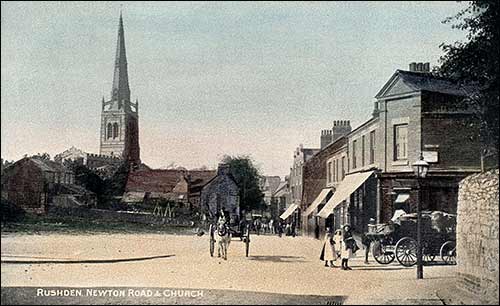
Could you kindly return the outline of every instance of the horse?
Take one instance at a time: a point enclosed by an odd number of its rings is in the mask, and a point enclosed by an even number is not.
[[[231,234],[230,234],[228,226],[224,223],[219,223],[216,230],[215,237],[217,245],[218,253],[218,257],[221,257],[225,260],[227,260],[227,255],[228,249],[231,239]]]

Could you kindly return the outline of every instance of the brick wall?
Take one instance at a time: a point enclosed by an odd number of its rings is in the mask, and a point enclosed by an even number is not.
[[[477,296],[478,302],[499,304],[499,187],[499,169],[487,172],[470,176],[464,179],[460,184],[458,203],[457,236],[457,259],[458,265],[457,274],[459,281],[459,287]]]

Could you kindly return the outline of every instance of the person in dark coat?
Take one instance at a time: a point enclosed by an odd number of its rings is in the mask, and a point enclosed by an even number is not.
[[[359,248],[356,243],[353,236],[351,231],[351,227],[349,225],[345,225],[343,229],[343,244],[341,253],[342,263],[342,269],[345,270],[351,270],[353,269],[348,266],[348,261]]]
[[[362,243],[365,248],[365,260],[364,262],[365,264],[369,264],[368,258],[372,241],[365,233],[362,237]],[[368,225],[369,228],[375,226],[375,219],[371,218],[370,219]]]

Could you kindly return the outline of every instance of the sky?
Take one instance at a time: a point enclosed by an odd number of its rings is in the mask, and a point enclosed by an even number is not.
[[[319,148],[321,129],[331,129],[334,120],[350,120],[353,129],[371,117],[375,95],[397,69],[408,69],[409,62],[430,62],[433,67],[443,53],[438,45],[465,39],[465,33],[441,22],[466,7],[467,3],[443,2],[161,2],[1,2],[1,157],[8,160],[17,160],[25,155],[47,152],[52,156],[74,146],[90,153],[99,153],[101,98],[110,99],[120,9],[123,15],[131,98],[139,100],[139,132],[142,161],[155,169],[175,164],[190,169],[204,166],[214,168],[224,155],[250,155],[263,175],[287,175],[292,164],[294,151],[301,143],[306,147]]]

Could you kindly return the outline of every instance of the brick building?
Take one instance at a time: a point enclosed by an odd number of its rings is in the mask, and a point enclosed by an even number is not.
[[[332,172],[332,159],[341,160],[346,151],[347,138],[341,136],[335,142],[331,143],[317,153],[308,161],[304,164],[304,185],[301,209],[301,227],[304,234],[319,238],[324,231],[326,224],[331,221],[319,218],[317,214],[329,199],[335,190],[336,185],[333,181]]]
[[[66,202],[66,199],[70,197],[78,205],[83,205],[89,203],[80,203],[76,200],[80,197],[95,201],[95,195],[81,187],[74,184],[74,173],[60,164],[56,162],[38,157],[26,157],[17,161],[4,169],[1,180],[2,190],[2,197],[10,201],[29,212],[40,213],[45,213],[51,204],[52,206],[57,196],[58,202]]]
[[[292,218],[295,223],[300,226],[300,216],[299,218],[301,204],[302,200],[303,182],[303,172],[304,164],[315,154],[320,151],[320,149],[310,148],[304,148],[302,144],[294,151],[293,160],[293,164],[290,170],[289,182],[290,190],[290,201],[289,205],[294,205],[292,210],[290,210],[290,214],[293,214]]]
[[[418,160],[421,153],[430,165],[430,169],[422,187],[422,204],[424,210],[440,210],[456,214],[458,182],[469,174],[480,171],[480,149],[478,136],[478,122],[474,121],[471,111],[460,106],[458,102],[468,94],[465,89],[461,88],[449,80],[436,77],[429,72],[429,64],[411,63],[409,71],[397,70],[377,95],[372,118],[348,134],[345,155],[347,166],[346,175],[339,175],[337,170],[339,157],[333,157],[321,164],[323,168],[318,173],[328,172],[336,184],[334,193],[317,215],[325,220],[325,224],[331,223],[336,227],[349,222],[356,232],[365,232],[368,219],[373,218],[380,222],[386,222],[391,218],[397,205],[408,212],[414,212],[416,208],[418,188],[411,165]],[[326,191],[321,194],[316,186],[317,200],[312,201],[315,205],[327,195]],[[312,207],[305,211],[311,213]]]
[[[402,205],[410,212],[416,211],[417,195],[417,185],[411,165],[418,160],[421,153],[430,165],[429,171],[422,187],[422,204],[424,210],[441,210],[451,213],[456,213],[458,190],[458,182],[468,175],[480,171],[480,161],[479,124],[472,115],[471,111],[460,106],[458,102],[469,94],[466,89],[460,87],[449,80],[434,76],[427,70],[415,71],[415,64],[410,64],[410,71],[397,70],[376,96],[380,121],[380,129],[377,150],[384,150],[378,153],[382,158],[379,165],[379,208],[377,218],[380,222],[388,221],[394,212],[394,203],[403,198],[409,199]]]

